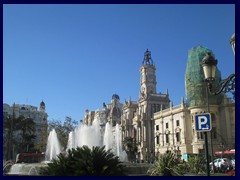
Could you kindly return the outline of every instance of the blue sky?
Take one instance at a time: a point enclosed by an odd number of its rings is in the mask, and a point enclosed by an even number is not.
[[[157,92],[165,93],[167,88],[174,105],[180,104],[181,97],[185,97],[184,79],[188,54],[188,50],[195,46],[201,45],[210,48],[218,60],[218,67],[222,74],[222,78],[226,78],[230,74],[235,71],[235,59],[229,41],[235,30],[235,5],[222,4],[193,5],[183,4],[175,5],[159,4],[150,5],[146,4],[140,5],[85,5],[81,4],[75,5],[5,5],[3,7],[3,102],[12,105],[14,102],[18,104],[30,104],[38,107],[42,99],[46,104],[46,110],[50,119],[64,120],[65,116],[70,116],[76,120],[83,119],[85,109],[94,110],[102,107],[103,102],[109,103],[113,93],[119,94],[121,102],[130,97],[134,100],[138,100],[140,81],[140,67],[143,59],[143,55],[147,48],[151,51],[156,68],[157,86]]]

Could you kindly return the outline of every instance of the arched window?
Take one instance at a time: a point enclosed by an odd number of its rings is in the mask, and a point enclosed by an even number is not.
[[[166,134],[166,143],[169,143],[169,136],[170,135]]]
[[[176,138],[177,142],[180,142],[180,132],[177,132],[176,134]]]

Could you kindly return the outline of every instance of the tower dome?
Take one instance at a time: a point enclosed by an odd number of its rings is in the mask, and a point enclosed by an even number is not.
[[[42,101],[40,104],[40,111],[45,111],[45,103]]]
[[[119,96],[117,94],[113,94],[112,97],[112,99],[116,99],[120,100]]]
[[[40,104],[40,106],[45,106],[45,103],[42,101]]]

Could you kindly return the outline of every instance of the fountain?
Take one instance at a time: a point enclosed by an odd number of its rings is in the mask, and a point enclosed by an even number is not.
[[[121,131],[118,123],[114,128],[110,123],[106,123],[105,130],[102,134],[99,122],[96,118],[92,125],[88,126],[84,124],[82,124],[75,128],[74,131],[70,132],[66,151],[73,148],[80,147],[87,145],[90,149],[94,146],[105,146],[105,150],[111,150],[115,155],[119,157],[120,161],[125,162],[127,161],[127,156],[126,152],[122,150],[122,144]],[[45,156],[45,161],[38,163],[17,163],[12,165],[8,175],[38,175],[40,168],[45,166],[54,159],[61,153],[61,146],[57,137],[57,134],[54,128],[49,134],[48,138],[46,151]]]
[[[13,163],[11,160],[7,160],[9,161],[4,162],[3,167],[3,174],[5,174],[10,171],[11,167],[12,167]]]
[[[75,128],[74,131],[70,132],[69,135],[67,147],[67,150],[72,148],[81,147],[84,145],[89,146],[87,147],[91,148],[94,146],[101,146],[101,135],[99,121],[95,120],[94,119],[92,126],[88,126],[84,124],[82,124]]]
[[[24,160],[25,163],[16,163],[12,165],[8,173],[5,174],[8,175],[39,175],[39,171],[41,167],[45,167],[48,165],[46,164],[50,162],[54,159],[57,158],[57,155],[60,154],[61,150],[61,146],[57,137],[57,135],[55,129],[54,129],[49,133],[46,151],[45,156],[45,161],[38,163],[27,163]]]
[[[55,129],[53,129],[49,134],[47,144],[46,152],[45,157],[47,162],[49,161],[53,161],[51,160],[54,159],[60,154],[61,150],[61,146],[57,137],[57,135]]]
[[[78,127],[74,129],[74,131],[69,133],[69,137],[68,141],[67,150],[72,148],[81,147],[81,146],[86,145],[91,148],[94,146],[105,146],[105,150],[107,150],[111,149],[114,154],[118,156],[121,161],[127,161],[127,156],[126,152],[122,150],[122,144],[121,133],[120,128],[118,124],[114,127],[115,129],[115,133],[113,133],[113,128],[109,122],[107,122],[105,126],[105,131],[103,135],[102,132],[101,134],[99,121],[96,119],[94,119],[92,126],[88,126],[84,124],[79,125]]]
[[[115,128],[116,133],[115,136],[115,141],[116,153],[118,157],[119,155],[120,160],[123,161],[127,161],[127,155],[126,151],[123,151],[122,148],[122,137],[119,125],[118,123]]]
[[[122,150],[122,141],[120,128],[118,124],[114,127],[115,129],[115,133],[113,133],[113,128],[110,123],[106,123],[104,135],[103,144],[104,145],[106,150],[112,149],[112,151],[114,154],[118,156],[121,161],[127,161],[127,156],[126,152]]]
[[[104,134],[103,145],[105,145],[105,150],[113,149],[113,139],[112,126],[107,122],[105,126],[105,130]]]
[[[13,165],[12,166],[10,170],[7,174],[8,175],[25,175],[23,176],[28,175],[39,175],[39,170],[40,172],[41,167],[46,167],[46,164],[40,163],[17,163]]]

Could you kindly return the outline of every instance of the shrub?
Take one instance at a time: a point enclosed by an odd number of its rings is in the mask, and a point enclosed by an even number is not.
[[[188,163],[190,172],[194,174],[196,174],[205,173],[206,171],[206,166],[205,168],[206,164],[205,159],[203,156],[198,156],[197,155],[189,157],[189,159],[187,163]]]
[[[104,147],[100,147],[96,146],[91,149],[87,146],[83,146],[82,148],[78,147],[75,149],[68,150],[68,152],[66,156],[60,154],[57,159],[54,159],[52,163],[49,163],[47,168],[43,169],[42,168],[41,174],[43,175],[56,176],[105,176],[124,175],[123,167],[120,163],[119,158],[113,154],[110,150],[106,151],[105,152]]]
[[[167,153],[160,155],[159,158],[151,168],[149,169],[148,174],[152,175],[153,176],[176,176],[183,175],[183,173],[180,166],[179,165],[179,161],[175,158],[175,154],[171,153],[172,152],[167,152]]]

